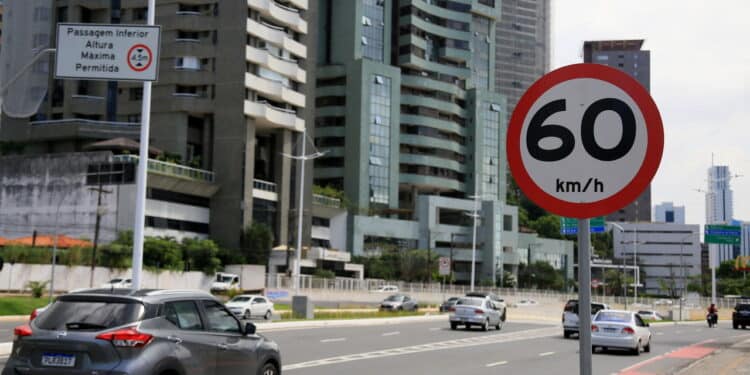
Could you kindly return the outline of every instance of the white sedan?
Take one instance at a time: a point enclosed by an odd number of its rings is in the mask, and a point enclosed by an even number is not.
[[[132,284],[132,280],[129,278],[116,278],[111,280],[107,283],[101,285],[101,288],[131,288]]]
[[[652,335],[649,325],[643,321],[639,315],[631,311],[609,310],[602,310],[597,313],[592,321],[592,332],[591,337],[592,349],[594,352],[598,347],[604,350],[609,349],[625,349],[630,350],[633,354],[638,355],[643,351],[650,352]]]
[[[237,295],[224,305],[233,313],[233,314],[244,319],[250,319],[254,317],[262,317],[268,321],[272,316],[274,311],[274,304],[264,296],[258,295]]]

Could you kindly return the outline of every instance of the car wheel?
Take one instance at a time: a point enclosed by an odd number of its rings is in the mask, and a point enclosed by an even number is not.
[[[642,342],[638,341],[636,346],[634,350],[633,349],[633,354],[637,356],[639,356],[641,352],[641,343]]]
[[[501,317],[501,321],[504,322],[506,321],[506,311],[504,310],[502,315]]]
[[[272,363],[266,363],[261,369],[259,373],[259,375],[277,375],[280,373],[279,372],[276,366]]]
[[[450,323],[450,326],[451,330],[456,330],[458,325],[455,323]]]
[[[596,351],[600,348],[597,346],[592,346],[592,354],[598,352]]]
[[[651,337],[649,337],[648,344],[643,347],[643,351],[646,353],[650,353],[651,349]]]
[[[737,330],[738,328],[739,330],[739,325],[735,323],[733,323],[733,329]]]
[[[743,330],[746,329],[746,325],[743,325],[742,328]]]
[[[246,309],[243,315],[243,318],[246,320],[250,320],[252,316],[251,314],[251,310],[247,309],[247,311]]]
[[[502,321],[499,321],[497,325],[496,324],[495,329],[499,331],[500,330],[502,329],[503,323]]]
[[[565,339],[569,339],[571,336],[571,332],[566,330],[565,332],[564,330],[564,337]]]
[[[270,320],[272,316],[272,314],[270,310],[268,310],[264,316],[265,321],[266,320]]]
[[[489,319],[488,319],[482,324],[481,329],[483,331],[489,331],[490,323],[489,324]]]

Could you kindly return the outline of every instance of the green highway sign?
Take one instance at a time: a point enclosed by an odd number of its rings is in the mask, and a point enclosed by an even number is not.
[[[560,230],[561,234],[566,235],[573,235],[577,234],[578,219],[573,218],[561,217],[561,223]],[[605,230],[605,217],[601,216],[599,217],[595,217],[590,219],[590,233],[603,233]]]
[[[739,245],[741,241],[741,226],[725,225],[705,225],[704,234],[704,239],[705,243]]]

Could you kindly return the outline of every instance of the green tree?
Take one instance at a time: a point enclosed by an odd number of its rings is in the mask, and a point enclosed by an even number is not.
[[[221,261],[218,256],[219,252],[219,247],[212,240],[190,239],[184,239],[182,243],[182,248],[184,256],[184,261],[188,264],[191,269],[198,269],[207,274],[213,274],[221,268]]]
[[[250,226],[245,229],[241,238],[241,252],[244,257],[246,262],[250,264],[267,265],[270,255],[273,239],[273,234],[268,226],[262,223],[254,222]]]
[[[333,271],[322,269],[316,269],[314,276],[318,278],[329,279],[333,279],[337,276],[336,275]]]
[[[183,270],[184,268],[182,248],[179,243],[172,238],[164,237],[146,237],[144,241],[143,250],[143,262],[144,266],[173,270]]]
[[[742,272],[739,272],[734,269],[735,264],[733,260],[729,260],[722,262],[719,266],[716,271],[716,277],[720,279],[727,279],[738,278],[742,277]]]
[[[46,288],[49,283],[49,281],[29,281],[26,286],[27,288],[31,290],[32,297],[37,298],[41,298]]]
[[[537,261],[528,265],[523,263],[519,265],[518,278],[519,287],[526,288],[551,289],[556,290],[562,289],[565,281],[561,271],[556,270],[549,263],[542,261]]]
[[[560,220],[559,216],[551,215],[543,215],[531,223],[530,224],[532,229],[538,233],[540,237],[547,238],[561,238],[560,229]]]
[[[428,251],[423,249],[416,249],[402,252],[400,258],[400,279],[408,282],[417,281],[427,281],[430,279],[433,267],[437,266],[437,254],[433,253],[431,255],[431,262],[428,261]]]
[[[97,264],[104,267],[119,269],[125,269],[130,267],[132,263],[132,247],[133,249],[132,236],[133,236],[131,231],[125,231],[123,232],[119,232],[116,240],[108,244],[101,246],[97,255]]]
[[[517,282],[516,278],[511,272],[505,271],[503,275],[502,287],[507,288],[513,288],[517,286]]]
[[[604,281],[607,285],[608,294],[613,295],[618,295],[618,296],[623,294],[623,287],[633,283],[633,277],[627,275],[620,270],[614,269],[608,269],[604,275]]]

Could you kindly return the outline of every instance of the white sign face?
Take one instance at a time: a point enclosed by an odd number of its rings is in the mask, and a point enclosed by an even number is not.
[[[507,142],[508,162],[516,182],[526,195],[543,208],[556,214],[576,218],[588,218],[609,214],[633,201],[648,185],[660,163],[663,146],[663,130],[658,110],[646,90],[624,72],[597,64],[579,64],[558,69],[541,78],[522,97],[513,114],[509,127]]]
[[[442,276],[446,276],[450,274],[450,258],[446,257],[443,257],[439,258],[439,275]]]
[[[56,78],[84,79],[97,80],[122,80],[153,81],[157,80],[158,70],[160,35],[160,27],[156,26],[99,24],[79,24],[59,23],[57,29]]]

